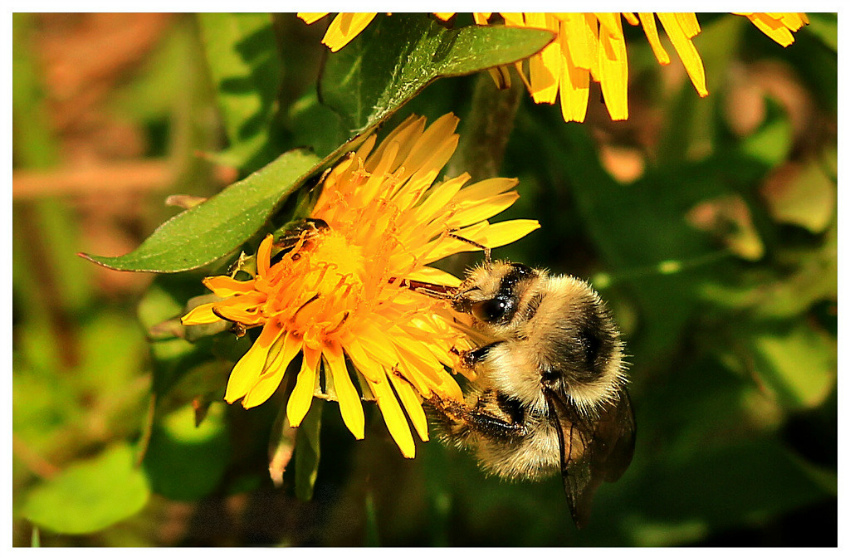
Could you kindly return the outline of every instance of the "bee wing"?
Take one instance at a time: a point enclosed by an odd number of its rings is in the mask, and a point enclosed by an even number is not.
[[[625,388],[620,390],[618,402],[614,405],[608,407],[596,425],[591,455],[594,463],[598,463],[600,472],[606,482],[613,482],[619,479],[631,463],[634,451],[636,431],[634,415],[629,396]]]
[[[623,388],[617,402],[605,407],[597,421],[591,422],[584,420],[559,396],[552,392],[547,393],[550,410],[550,419],[558,434],[561,453],[561,470],[564,487],[573,520],[579,529],[588,523],[593,495],[603,481],[614,482],[621,476],[630,464],[634,450],[635,426],[633,413],[627,392]]]

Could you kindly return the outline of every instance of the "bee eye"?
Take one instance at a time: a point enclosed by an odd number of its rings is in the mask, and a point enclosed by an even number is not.
[[[511,314],[512,314],[514,307],[513,299],[504,295],[498,295],[491,299],[477,302],[472,304],[471,308],[471,312],[475,318],[487,323],[492,323],[501,321]]]

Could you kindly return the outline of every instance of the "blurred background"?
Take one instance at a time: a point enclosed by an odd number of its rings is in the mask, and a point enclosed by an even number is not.
[[[251,545],[416,546],[837,546],[837,15],[810,14],[811,21],[784,50],[739,16],[699,15],[702,32],[694,41],[705,63],[710,95],[700,100],[676,57],[669,67],[659,67],[641,30],[628,26],[630,119],[612,123],[595,89],[585,123],[563,123],[558,106],[535,105],[523,93],[498,175],[519,177],[521,201],[497,219],[538,218],[543,228],[493,255],[588,278],[609,302],[627,341],[638,432],[634,462],[621,480],[598,490],[590,525],[579,533],[572,525],[559,478],[539,483],[508,483],[484,476],[472,457],[434,441],[418,445],[416,460],[402,459],[374,406],[367,405],[367,438],[354,442],[331,402],[324,406],[319,470],[311,501],[295,497],[290,468],[277,488],[268,474],[268,446],[280,400],[247,411],[220,400],[227,373],[243,348],[227,333],[196,344],[159,337],[150,327],[179,313],[187,298],[202,294],[202,272],[161,276],[111,271],[81,259],[77,254],[120,255],[135,249],[157,226],[180,210],[164,203],[171,194],[210,196],[268,160],[237,164],[220,153],[228,147],[227,112],[238,99],[221,100],[210,22],[189,14],[14,14],[13,32],[13,542],[15,546],[247,546]],[[233,17],[247,29],[258,22],[283,64],[273,72],[252,74],[258,85],[274,74],[275,153],[301,145],[304,107],[312,101],[326,49],[320,43],[326,22],[308,26],[291,14]],[[395,122],[414,112],[435,118],[451,110],[465,120],[481,75],[437,80],[392,118]],[[458,274],[476,259],[472,256],[444,263]]]

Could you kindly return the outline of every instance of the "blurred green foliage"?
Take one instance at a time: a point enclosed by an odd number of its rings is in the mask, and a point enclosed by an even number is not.
[[[475,129],[477,95],[499,96],[486,74],[462,75],[533,52],[547,40],[493,28],[445,30],[423,15],[381,16],[351,45],[332,55],[320,43],[324,23],[308,27],[291,15],[209,14],[172,17],[147,62],[116,87],[109,109],[146,133],[144,158],[167,157],[178,170],[171,193],[214,195],[213,165],[233,166],[242,181],[184,214],[161,207],[162,192],[145,196],[139,252],[110,260],[118,268],[189,272],[159,276],[135,291],[108,295],[98,286],[94,266],[74,255],[85,247],[86,232],[73,196],[16,197],[13,209],[13,469],[14,545],[451,545],[502,546],[837,545],[837,17],[816,13],[793,45],[783,50],[738,16],[701,14],[702,32],[694,41],[705,63],[710,95],[701,100],[686,80],[669,80],[638,30],[628,30],[631,118],[612,124],[601,105],[591,106],[586,124],[562,123],[558,108],[521,100],[503,158],[494,161],[502,176],[519,176],[521,200],[500,218],[538,218],[543,229],[494,255],[589,278],[612,307],[627,340],[638,436],[634,462],[621,480],[598,491],[589,528],[574,530],[558,478],[536,483],[508,483],[484,476],[471,457],[434,441],[418,445],[416,460],[402,459],[374,406],[367,405],[367,437],[354,442],[332,402],[316,407],[294,437],[279,415],[293,376],[269,402],[249,411],[223,403],[223,388],[232,365],[251,343],[249,337],[186,331],[177,320],[193,297],[204,295],[201,278],[230,264],[244,244],[250,253],[260,235],[285,223],[306,199],[292,195],[378,124],[392,125],[414,111],[433,120],[450,109],[461,117],[461,132]],[[43,62],[34,53],[45,22],[40,16],[14,15],[14,171],[62,168],[66,155],[51,120]],[[295,457],[274,486],[268,460],[295,444]],[[495,40],[512,46],[494,59],[479,53],[479,47]],[[444,263],[458,274],[473,261],[464,256]],[[637,157],[639,170],[622,174]]]

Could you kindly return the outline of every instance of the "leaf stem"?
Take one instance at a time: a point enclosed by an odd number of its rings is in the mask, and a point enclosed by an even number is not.
[[[466,171],[471,175],[473,182],[496,176],[499,172],[509,137],[514,125],[515,114],[524,91],[521,80],[514,78],[506,89],[499,89],[489,74],[482,71],[476,78],[473,94],[471,111],[462,122],[461,138],[458,150],[448,167],[448,176],[456,176]]]

